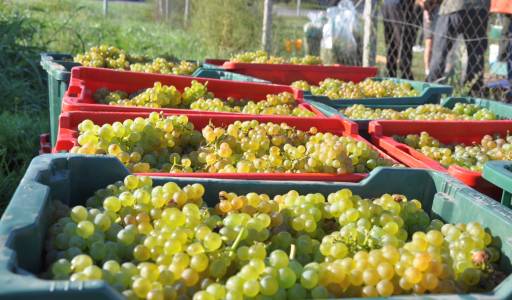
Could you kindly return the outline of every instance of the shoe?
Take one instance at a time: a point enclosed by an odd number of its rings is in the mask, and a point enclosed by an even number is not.
[[[424,51],[424,47],[419,45],[415,45],[413,48],[413,52],[422,52]]]

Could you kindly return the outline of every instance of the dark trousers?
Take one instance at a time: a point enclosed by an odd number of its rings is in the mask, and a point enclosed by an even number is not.
[[[509,41],[508,45],[507,60],[508,77],[510,90],[507,94],[507,99],[508,101],[512,101],[512,20],[510,23],[509,21],[508,32],[507,37]]]
[[[456,40],[458,35],[462,34],[465,41],[468,54],[468,65],[463,78],[463,83],[471,85],[472,94],[477,95],[481,94],[483,83],[484,55],[488,43],[487,36],[487,26],[489,14],[487,9],[471,9],[457,12],[447,15],[440,15],[437,22],[434,35],[433,52],[430,68],[430,73],[427,80],[431,82],[439,80],[443,75],[446,63],[446,59]]]
[[[398,69],[400,70],[402,78],[409,79],[413,79],[413,75],[411,70],[413,53],[412,49],[415,43],[418,29],[422,19],[420,15],[420,11],[415,6],[413,1],[390,1],[391,3],[384,2],[382,9],[382,13],[384,21],[384,31],[387,48],[387,61],[386,66],[389,77],[398,77]]]

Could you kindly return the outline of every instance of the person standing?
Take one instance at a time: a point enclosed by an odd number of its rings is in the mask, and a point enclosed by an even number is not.
[[[484,54],[488,44],[487,35],[487,27],[489,15],[490,0],[444,0],[440,6],[439,15],[436,26],[433,47],[433,53],[430,65],[430,73],[426,80],[432,82],[441,80],[445,71],[446,59],[456,40],[459,34],[463,35],[467,50],[468,56],[468,65],[465,73],[463,77],[463,83],[471,86],[471,94],[480,96],[483,90]],[[432,1],[425,0],[425,5]]]
[[[383,17],[385,39],[387,47],[387,59],[386,66],[389,77],[399,77],[407,79],[414,79],[411,69],[412,65],[413,47],[414,46],[419,25],[421,22],[421,11],[416,4],[414,0],[384,0],[381,10]],[[398,69],[401,73],[400,77],[398,74]]]

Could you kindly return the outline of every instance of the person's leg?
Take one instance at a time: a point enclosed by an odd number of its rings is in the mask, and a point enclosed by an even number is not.
[[[466,42],[468,61],[467,69],[463,80],[465,84],[470,84],[472,94],[478,96],[482,94],[483,90],[484,54],[488,44],[487,35],[487,27],[489,14],[486,9],[479,9],[475,10],[469,10],[463,11],[463,20],[462,25],[464,38]]]
[[[446,62],[446,58],[451,49],[458,34],[459,26],[462,19],[460,13],[453,13],[448,15],[439,15],[436,23],[433,44],[432,58],[430,64],[430,72],[427,81],[432,82],[436,81],[442,78],[444,74]]]
[[[384,29],[385,39],[387,47],[387,58],[386,67],[389,77],[397,77],[397,67],[399,51],[400,43],[400,25],[396,22],[400,20],[397,17],[397,7],[393,5],[388,5],[384,4],[382,7],[382,13],[384,21]]]
[[[428,76],[430,72],[430,63],[432,55],[433,38],[426,38],[424,42],[424,55],[423,60],[424,58],[424,63],[425,75]]]
[[[507,94],[507,99],[505,99],[509,102],[512,101],[512,20],[512,16],[509,16],[509,22],[507,38],[509,42],[508,41],[507,62],[508,76],[509,86],[509,90]]]

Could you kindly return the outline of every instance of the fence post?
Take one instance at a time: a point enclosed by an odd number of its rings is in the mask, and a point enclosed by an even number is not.
[[[184,17],[184,26],[186,26],[188,22],[188,18],[189,14],[190,4],[189,0],[185,0]]]
[[[301,0],[297,0],[297,9],[296,14],[299,18],[300,15],[301,7]]]
[[[363,66],[366,67],[370,65],[371,46],[372,22],[371,16],[372,8],[372,0],[365,0],[364,13],[363,11],[364,21],[364,26],[363,49]]]
[[[265,0],[264,5],[263,25],[262,30],[262,47],[265,51],[270,52],[271,50],[271,40],[272,18],[272,12],[273,0]]]
[[[108,14],[108,0],[103,0],[103,12],[104,16],[107,16]]]
[[[169,0],[165,0],[165,20],[167,21],[169,18]]]

